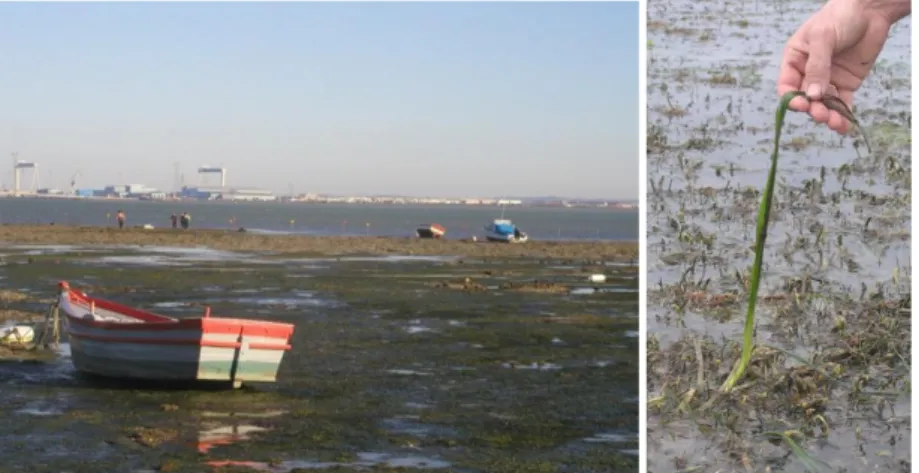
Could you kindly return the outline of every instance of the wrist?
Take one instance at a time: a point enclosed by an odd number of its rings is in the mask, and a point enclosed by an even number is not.
[[[866,11],[875,13],[880,15],[887,19],[891,25],[911,14],[911,0],[857,0],[862,4]]]

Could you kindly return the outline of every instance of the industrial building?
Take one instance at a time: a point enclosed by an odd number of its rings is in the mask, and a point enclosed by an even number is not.
[[[278,198],[271,191],[259,189],[233,189],[222,195],[222,199],[236,201],[274,201]]]
[[[213,187],[192,187],[184,186],[179,193],[179,197],[188,199],[207,200],[218,200],[225,190],[221,188]]]
[[[39,167],[38,163],[18,159],[18,152],[12,153],[13,163],[13,179],[12,196],[19,196],[25,194],[35,194],[39,187]],[[31,173],[31,179],[27,189],[23,189],[23,178],[26,173]]]
[[[250,188],[227,188],[227,169],[219,166],[201,165],[196,170],[199,182],[197,186],[187,186],[181,185],[184,180],[176,162],[177,187],[182,186],[179,190],[168,194],[155,188],[140,184],[117,184],[107,185],[101,188],[77,188],[77,177],[82,174],[79,170],[71,177],[69,192],[56,188],[39,188],[38,163],[18,159],[18,153],[13,153],[13,186],[11,194],[15,196],[24,195],[39,195],[51,197],[102,198],[119,198],[147,200],[162,200],[174,198],[201,200],[258,201],[275,201],[280,199],[269,190]]]
[[[85,188],[73,189],[72,194],[74,197],[87,198],[135,198],[145,200],[159,200],[167,198],[167,194],[157,189],[146,186],[142,184],[130,184],[126,185],[108,185],[100,189]],[[43,193],[54,194],[55,189],[48,189]]]
[[[202,200],[220,200],[243,201],[274,201],[278,199],[271,191],[259,189],[232,189],[208,187],[183,187],[179,195],[182,198]]]
[[[257,201],[274,201],[278,199],[273,193],[267,190],[246,188],[240,188],[236,189],[227,187],[227,169],[223,167],[202,165],[196,170],[199,177],[199,185],[194,187],[184,186],[178,194],[180,198],[203,200]],[[218,182],[211,182],[215,174]]]

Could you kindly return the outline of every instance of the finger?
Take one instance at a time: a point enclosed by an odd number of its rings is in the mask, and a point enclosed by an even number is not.
[[[823,103],[816,101],[810,103],[810,107],[808,111],[814,120],[819,123],[827,123],[829,119],[830,115],[830,111]]]
[[[850,90],[838,90],[838,97],[851,109],[853,106],[854,95],[854,91]]]
[[[849,124],[847,119],[837,112],[831,110],[827,124],[829,128],[841,134],[845,134],[848,130]]]
[[[829,111],[829,117],[827,124],[829,128],[839,133],[844,134],[847,132],[849,124],[848,120],[842,114],[827,107]],[[838,89],[832,82],[828,86],[825,96],[827,95],[839,98],[840,94]]]
[[[799,96],[792,99],[789,103],[789,109],[799,112],[808,112],[810,107],[808,100],[804,97]]]
[[[777,80],[777,92],[780,98],[789,92],[801,90],[804,66],[806,62],[806,55],[800,52],[800,50],[792,46],[786,46],[783,55]],[[802,100],[794,100],[793,103],[800,107],[807,101]],[[806,108],[795,108],[799,111],[806,111]],[[792,38],[789,43],[796,42],[796,38]]]
[[[829,86],[832,58],[836,44],[836,36],[835,31],[832,27],[815,25],[809,30],[807,39],[809,48],[807,62],[804,69],[804,76],[802,84],[807,96],[813,100],[819,99],[825,92]]]
[[[787,56],[783,58],[780,68],[779,75],[777,81],[777,93],[781,96],[788,92],[801,90],[801,86],[803,77],[801,64],[804,64],[803,57],[799,58],[792,58]],[[794,51],[785,54],[793,54],[798,55]]]
[[[777,91],[780,98],[789,92],[801,90],[801,83],[803,76],[800,65],[804,63],[805,56],[794,50],[786,50],[786,55],[783,60],[779,75],[777,86]],[[796,97],[789,102],[789,109],[800,112],[807,112],[809,108],[808,100],[803,97]]]

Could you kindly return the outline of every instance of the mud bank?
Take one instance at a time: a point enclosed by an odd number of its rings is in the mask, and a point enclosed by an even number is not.
[[[399,254],[404,255],[453,255],[467,257],[498,258],[518,258],[522,257],[587,260],[637,260],[638,242],[583,241],[579,242],[533,241],[523,244],[507,244],[449,240],[426,240],[414,238],[316,236],[286,235],[264,235],[216,230],[196,230],[184,231],[168,229],[145,230],[134,228],[121,230],[104,227],[48,225],[42,226],[17,225],[1,225],[0,230],[0,244],[61,245],[116,245],[203,246],[221,250],[277,253],[322,256]]]

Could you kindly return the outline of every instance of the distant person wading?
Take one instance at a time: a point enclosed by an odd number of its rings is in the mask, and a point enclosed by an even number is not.
[[[119,229],[121,229],[124,227],[126,218],[125,213],[121,210],[119,209],[116,214],[116,218]]]
[[[191,220],[191,215],[186,212],[185,212],[181,215],[180,220],[180,222],[182,229],[186,230],[189,228]]]
[[[172,228],[174,229],[178,228],[178,218],[177,214],[173,213],[170,218]]]

